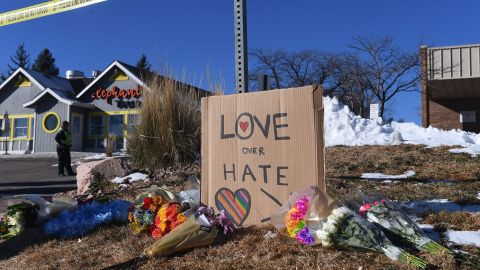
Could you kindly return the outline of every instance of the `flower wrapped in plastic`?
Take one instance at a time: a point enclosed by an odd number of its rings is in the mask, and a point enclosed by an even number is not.
[[[186,221],[186,216],[182,213],[182,209],[180,204],[176,202],[171,202],[163,205],[158,211],[155,218],[153,223],[149,229],[153,238],[160,238],[167,234],[172,230],[181,224]]]
[[[66,211],[62,212],[58,217],[50,220],[44,225],[44,229],[47,235],[63,238],[71,238],[83,236],[97,229],[102,226],[113,223],[124,224],[128,222],[129,208],[132,204],[130,202],[121,200],[116,200],[104,203],[93,202],[89,204],[82,205],[75,210],[70,212]]]
[[[140,233],[152,232],[154,228],[153,227],[157,214],[161,208],[165,204],[169,202],[161,196],[155,195],[152,197],[143,197],[142,203],[137,205],[132,205],[129,210],[128,218],[130,226],[135,232]]]
[[[280,214],[272,217],[272,223],[280,232],[285,234],[303,244],[330,246],[352,249],[368,250],[382,253],[391,259],[400,261],[418,268],[425,268],[428,264],[421,259],[408,253],[395,245],[389,240],[381,230],[345,206],[340,206],[325,193],[314,187],[305,190],[292,193],[287,202],[281,209]]]
[[[0,220],[0,238],[5,239],[19,234],[23,232],[27,226],[33,226],[35,222],[38,212],[34,205],[28,203],[22,202],[23,203],[13,205],[8,207],[6,215]]]
[[[379,227],[390,235],[401,238],[420,250],[431,253],[450,252],[449,250],[426,236],[422,229],[403,211],[400,208],[397,204],[390,200],[381,196],[369,196],[359,193],[351,197],[351,198],[347,203],[351,208],[357,210],[360,215]]]
[[[167,256],[175,253],[193,248],[209,245],[213,244],[221,236],[223,237],[232,234],[234,230],[234,226],[222,211],[218,214],[215,214],[213,208],[200,207],[196,212],[188,217],[185,222],[174,228],[167,234],[162,237],[149,247],[145,249],[145,254],[149,256]]]

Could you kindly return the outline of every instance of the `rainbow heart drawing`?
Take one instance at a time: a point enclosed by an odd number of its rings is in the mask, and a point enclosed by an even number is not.
[[[244,189],[239,189],[233,193],[230,189],[226,188],[220,188],[215,195],[215,202],[218,210],[223,210],[227,216],[237,227],[241,226],[248,216],[250,211],[251,203],[251,199],[250,195],[248,191]]]

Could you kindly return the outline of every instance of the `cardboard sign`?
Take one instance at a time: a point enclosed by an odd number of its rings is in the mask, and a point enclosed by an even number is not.
[[[316,186],[325,191],[324,172],[323,103],[322,89],[318,86],[308,87],[202,98],[202,166],[201,199],[204,204],[216,207],[218,211],[223,209],[236,226],[255,224],[269,221],[270,216],[276,213],[282,204],[286,202],[291,192],[311,186]]]

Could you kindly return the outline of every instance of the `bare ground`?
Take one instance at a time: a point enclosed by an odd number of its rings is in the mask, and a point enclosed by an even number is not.
[[[199,269],[406,269],[410,268],[396,262],[392,262],[381,254],[316,247],[302,246],[286,237],[278,235],[272,239],[264,237],[268,231],[274,232],[274,228],[266,226],[241,228],[231,239],[221,244],[192,250],[172,257],[151,259],[141,257],[143,249],[154,242],[149,236],[133,234],[127,226],[109,226],[80,239],[66,240],[51,239],[44,236],[40,229],[31,230],[22,235],[0,243],[0,269]],[[338,147],[328,148],[326,152],[327,182],[329,193],[340,201],[344,200],[348,194],[357,190],[382,193],[392,199],[403,201],[445,198],[466,204],[480,203],[476,197],[480,187],[480,158],[475,158],[462,154],[449,154],[446,148],[427,149],[421,146],[404,145],[392,147]],[[433,224],[439,229],[480,230],[480,215],[472,213],[442,213],[426,213],[423,222]],[[182,170],[168,169],[157,172],[156,184],[169,186],[173,191],[179,191],[187,184],[185,180],[189,175],[200,173],[197,165]],[[377,172],[389,174],[399,174],[413,169],[417,174],[414,178],[390,184],[364,180],[359,177],[363,172]],[[451,256],[445,254],[434,256],[419,254],[437,269],[472,269],[469,265],[457,264]],[[112,193],[109,197],[131,199],[144,188],[145,184],[139,183],[133,188]],[[480,249],[468,246],[454,246],[457,248],[479,255]],[[114,192],[110,185],[104,190]]]

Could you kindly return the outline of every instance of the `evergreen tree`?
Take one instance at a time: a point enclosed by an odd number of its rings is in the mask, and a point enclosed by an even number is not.
[[[14,56],[10,57],[11,61],[12,61],[13,65],[8,64],[9,72],[8,70],[8,74],[7,78],[9,76],[16,70],[20,67],[25,68],[30,68],[30,55],[26,52],[24,44],[25,43],[21,43],[18,47]]]
[[[144,54],[142,54],[136,65],[136,66],[139,70],[143,78],[144,76],[145,78],[146,73],[151,71],[150,70],[151,66],[147,59],[146,55]]]
[[[52,55],[52,53],[48,50],[50,49],[44,48],[37,57],[34,64],[32,65],[32,69],[48,75],[57,76],[59,73],[59,69],[55,64],[55,59]]]

